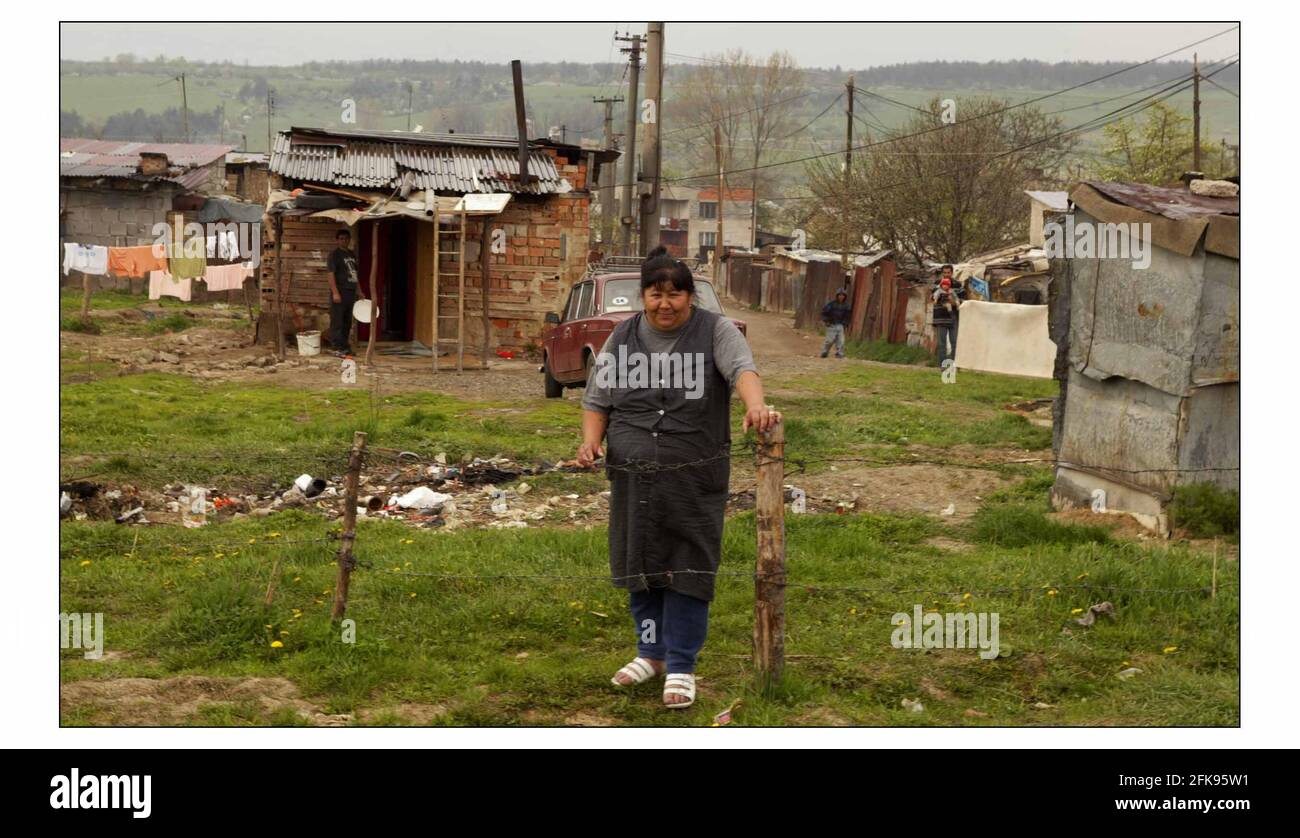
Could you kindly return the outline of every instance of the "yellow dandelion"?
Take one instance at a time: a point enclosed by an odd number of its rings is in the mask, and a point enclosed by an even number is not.
[[[1075,614],[1082,613],[1084,609],[1076,607],[1071,609],[1071,614]]]
[[[968,593],[963,594],[963,598],[964,600],[968,600],[972,598],[972,594],[968,592]]]
[[[269,630],[273,628],[274,627],[270,624],[266,624],[264,627]]]
[[[1047,596],[1053,597],[1057,596],[1058,592],[1056,589],[1051,589],[1047,591]]]
[[[409,594],[410,598],[416,598],[417,594],[416,592],[410,592]]]
[[[1167,646],[1162,650],[1164,654],[1170,654],[1178,651],[1179,646]]]
[[[82,561],[81,561],[79,566],[84,567],[88,566],[92,564],[91,560],[84,560]]]
[[[1090,575],[1086,572],[1083,573],[1076,577],[1076,580],[1082,580],[1088,577]]]
[[[415,540],[411,539],[405,539],[401,542],[404,544],[413,544]]]
[[[849,609],[849,613],[852,615],[856,615],[857,611],[855,607]]]
[[[275,640],[270,643],[271,648],[283,648],[283,643],[279,640]]]
[[[286,630],[282,630],[279,632],[280,636],[285,637],[289,635],[289,632]]]
[[[301,577],[296,576],[292,581],[295,582],[299,582],[301,581]]]

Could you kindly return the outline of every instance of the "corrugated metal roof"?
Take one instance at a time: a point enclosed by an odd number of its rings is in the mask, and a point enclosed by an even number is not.
[[[296,180],[365,188],[395,188],[406,170],[414,174],[416,188],[457,193],[508,192],[518,194],[552,194],[571,189],[557,171],[553,157],[543,151],[530,150],[528,172],[537,179],[525,184],[516,179],[519,173],[517,141],[498,137],[492,138],[455,134],[413,134],[398,132],[326,132],[313,129],[294,129],[277,135],[269,170]]]
[[[148,181],[161,180],[176,182],[191,188],[207,179],[207,172],[202,168],[233,151],[234,146],[173,143],[149,143],[71,138],[60,138],[59,177],[88,178],[125,178]],[[140,175],[139,170],[141,154],[165,154],[169,164],[168,174]]]
[[[1194,194],[1184,187],[1163,187],[1134,183],[1082,181],[1087,185],[1098,191],[1111,200],[1130,207],[1157,214],[1176,221],[1181,221],[1219,215],[1240,216],[1240,198],[1218,198]]]

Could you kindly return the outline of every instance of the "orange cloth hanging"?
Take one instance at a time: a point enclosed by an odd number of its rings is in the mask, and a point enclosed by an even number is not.
[[[108,274],[114,276],[136,278],[144,277],[154,270],[165,270],[167,266],[165,257],[155,254],[153,244],[130,247],[110,247],[108,254]]]

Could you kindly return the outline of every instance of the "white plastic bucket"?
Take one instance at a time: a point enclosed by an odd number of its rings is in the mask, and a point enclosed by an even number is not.
[[[320,331],[308,331],[306,332],[297,333],[298,350],[299,356],[312,356],[320,354]]]

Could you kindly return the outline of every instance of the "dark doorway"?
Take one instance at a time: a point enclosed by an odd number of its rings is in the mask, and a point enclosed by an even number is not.
[[[377,263],[374,273],[378,287],[375,299],[380,309],[378,340],[403,342],[413,339],[415,276],[418,231],[415,219],[391,218],[373,222],[364,222],[359,225],[358,239],[362,288],[370,294],[372,236],[378,234]],[[358,324],[358,340],[368,340],[370,327],[366,324]]]

